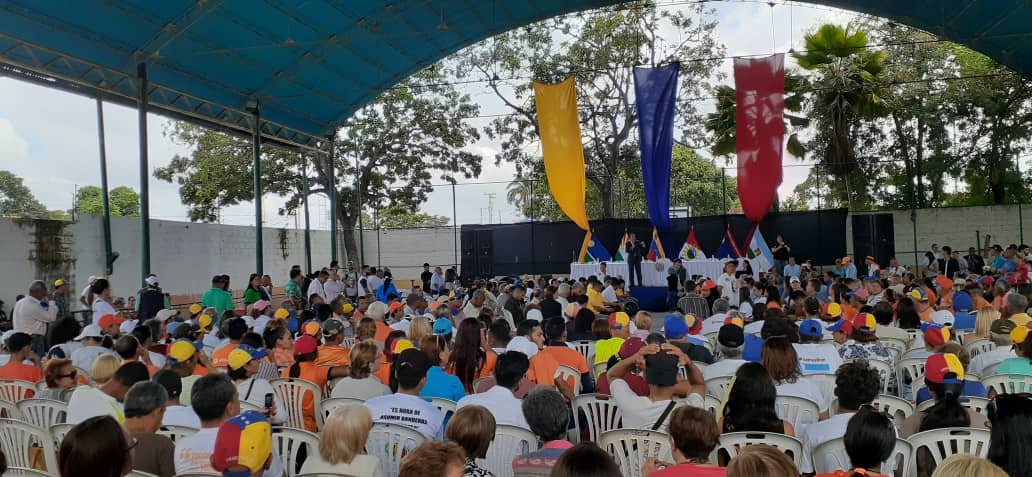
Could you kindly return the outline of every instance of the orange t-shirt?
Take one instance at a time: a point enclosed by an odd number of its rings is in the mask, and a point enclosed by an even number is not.
[[[224,346],[215,350],[212,355],[212,365],[217,368],[228,368],[228,357],[231,352],[238,347],[239,344],[229,343]]]
[[[547,346],[540,352],[550,355],[561,365],[569,366],[582,374],[589,372],[585,357],[579,352],[566,346]]]
[[[527,378],[532,382],[539,385],[555,387],[555,375],[558,368],[559,364],[551,355],[539,352],[530,359],[530,366],[526,374]]]
[[[0,368],[0,380],[21,380],[35,383],[43,380],[43,374],[41,369],[34,365],[30,365],[20,362],[11,361]],[[25,397],[33,397],[28,395]]]
[[[381,321],[376,321],[376,331],[374,336],[374,340],[378,343],[383,344],[385,343],[388,336],[393,329]]]
[[[193,374],[195,376],[201,376],[199,377],[207,376],[209,373],[208,369],[205,366],[198,364],[195,367]]]
[[[389,380],[391,372],[391,364],[388,360],[384,360],[381,365],[380,369],[372,374],[375,376],[385,385],[389,385]]]
[[[324,388],[328,379],[328,372],[326,368],[316,366],[313,362],[301,362],[299,365],[299,374],[298,378],[314,383],[320,389]],[[302,401],[302,409],[305,429],[311,432],[317,432],[318,428],[316,418],[314,397],[310,393],[306,393]],[[290,367],[283,370],[281,376],[284,378],[290,378]]]
[[[986,301],[985,298],[977,294],[973,298],[973,310],[976,312],[983,308],[993,306],[990,302]]]
[[[933,310],[930,306],[924,310],[919,312],[920,320],[923,322],[932,322],[932,316]]]
[[[350,349],[342,346],[324,344],[318,347],[318,355],[315,361],[315,365],[324,367],[331,366],[346,366],[350,364]]]
[[[855,317],[858,312],[858,310],[847,304],[841,304],[842,312],[842,318],[847,320],[851,320]]]

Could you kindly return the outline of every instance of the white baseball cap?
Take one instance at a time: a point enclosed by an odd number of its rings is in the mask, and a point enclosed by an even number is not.
[[[97,325],[91,324],[86,326],[85,326],[80,334],[73,339],[76,341],[80,341],[86,338],[91,338],[102,339],[104,335],[103,334],[101,328]]]
[[[155,317],[163,322],[178,315],[178,311],[169,309],[161,309],[156,313]]]
[[[119,326],[119,332],[122,334],[130,334],[136,327],[139,321],[134,319],[132,320],[126,320],[122,322]]]
[[[150,274],[145,278],[145,282],[150,286],[154,286],[158,284],[158,277],[154,274]]]
[[[954,315],[950,311],[946,310],[937,310],[931,314],[931,318],[934,323],[945,326],[952,326],[955,321]]]

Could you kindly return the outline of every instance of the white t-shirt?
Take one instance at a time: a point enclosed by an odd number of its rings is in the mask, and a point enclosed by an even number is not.
[[[117,312],[112,305],[102,299],[98,297],[94,301],[92,305],[92,312],[95,320],[99,320],[99,318],[107,314],[117,314]]]
[[[746,363],[746,361],[741,359],[723,359],[707,366],[702,371],[704,379],[706,380],[717,377],[728,376],[733,376],[737,371],[740,366]],[[717,396],[722,398],[724,396]]]
[[[344,290],[345,286],[343,281],[331,279],[328,279],[323,287],[328,301],[331,301],[342,294]]]
[[[152,365],[159,369],[164,367],[166,363],[166,356],[159,353],[156,353],[152,351],[148,351],[148,355],[150,359]]]
[[[602,292],[603,300],[607,303],[611,303],[618,302],[619,300],[616,294],[615,289],[611,286],[607,286]]]
[[[654,401],[647,397],[637,395],[623,379],[615,379],[610,382],[611,396],[621,410],[623,417],[623,427],[630,429],[653,429],[655,424],[671,402],[670,400]],[[702,408],[704,404],[702,397],[696,394],[691,394],[683,401],[675,402],[673,409],[685,405]],[[666,433],[671,412],[665,418],[663,423],[656,430]]]
[[[494,416],[497,424],[511,425],[529,430],[529,426],[522,412],[521,401],[516,398],[510,390],[502,386],[496,385],[483,392],[468,395],[460,399],[457,404],[457,409],[470,405],[481,405],[488,409]]]
[[[739,311],[744,315],[748,317],[753,316],[753,305],[748,302],[740,303],[739,307]]]
[[[348,398],[366,400],[376,397],[383,396],[391,394],[390,388],[382,383],[376,376],[371,376],[361,379],[357,379],[350,377],[345,377],[335,382],[332,389],[331,398]]]
[[[176,405],[166,407],[165,413],[162,422],[163,425],[173,425],[184,426],[199,429],[201,428],[201,422],[195,411],[190,406]]]
[[[262,315],[254,320],[252,327],[254,331],[259,334],[263,334],[267,325],[271,321],[271,317],[264,315]]]
[[[199,473],[220,475],[211,467],[210,457],[213,452],[218,431],[218,427],[203,428],[193,435],[181,438],[176,442],[174,454],[175,474],[194,473]],[[284,475],[284,468],[276,452],[272,452],[270,465],[263,475],[274,476]]]
[[[706,318],[703,322],[701,334],[705,335],[718,332],[723,325],[727,314],[719,313]]]
[[[390,325],[390,328],[397,330],[401,330],[407,334],[411,323],[410,319],[403,318],[399,321]]]
[[[319,295],[323,299],[324,303],[329,303],[325,289],[324,284],[316,279],[317,280],[312,280],[305,296],[306,299],[311,297],[313,295]]]
[[[375,423],[400,424],[415,430],[428,439],[441,439],[443,435],[443,427],[444,415],[437,407],[417,396],[399,393],[368,399],[365,404],[368,409]]]
[[[744,334],[751,335],[760,336],[764,322],[765,321],[757,321],[746,324],[743,330]]]
[[[113,351],[102,346],[83,346],[83,347],[72,352],[71,357],[74,366],[86,370],[88,373],[91,369],[93,364],[97,357],[104,354],[110,354],[114,355]]]
[[[802,459],[801,464],[799,469],[801,473],[810,473],[815,472],[812,456],[814,449],[820,445],[831,440],[841,437],[845,434],[848,422],[855,413],[847,413],[833,415],[827,420],[809,425],[800,430],[798,436],[803,445]]]
[[[722,273],[717,279],[716,284],[718,287],[722,287],[721,296],[727,299],[730,305],[737,306],[739,302],[738,291],[735,286],[736,280],[734,274]]]
[[[237,388],[239,399],[247,402],[261,408],[265,407],[265,397],[268,393],[273,395],[275,405],[277,410],[276,414],[272,416],[271,420],[274,425],[286,422],[288,418],[286,408],[267,380],[253,377],[244,380],[237,384]]]
[[[836,347],[830,344],[794,343],[793,346],[798,356],[801,370],[804,375],[809,374],[834,374],[843,361]]]
[[[1011,346],[1004,346],[995,348],[987,352],[980,353],[971,359],[968,369],[968,373],[976,374],[984,377],[984,369],[988,366],[1000,363],[1004,360],[1016,356]]]
[[[379,287],[383,283],[383,279],[374,274],[367,277],[368,293],[375,294]]]
[[[777,383],[776,390],[778,396],[791,396],[805,398],[815,402],[818,406],[821,413],[828,411],[829,406],[820,390],[818,386],[805,378],[799,378],[796,382],[792,383],[788,382]]]
[[[114,398],[96,388],[85,386],[80,386],[75,389],[68,402],[68,411],[65,423],[78,424],[92,417],[107,415],[114,417],[121,424],[125,420],[121,403]]]

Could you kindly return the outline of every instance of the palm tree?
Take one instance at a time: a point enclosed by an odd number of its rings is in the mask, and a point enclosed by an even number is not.
[[[506,188],[506,195],[507,201],[521,211],[522,215],[527,216],[528,212],[528,206],[533,194],[531,181],[516,180],[508,184]]]
[[[717,102],[715,112],[708,114],[703,126],[714,135],[714,141],[710,148],[710,152],[715,156],[729,156],[736,153],[736,93],[734,89],[725,85],[716,87],[715,94]],[[800,112],[802,108],[803,97],[802,92],[806,83],[805,79],[797,75],[785,74],[785,91],[784,102],[786,110],[792,112]],[[799,139],[797,133],[793,133],[788,136],[786,144],[786,149],[788,153],[800,159],[804,158],[807,151]],[[801,116],[785,113],[786,131],[793,127],[805,127],[810,123],[806,118]]]
[[[806,51],[792,54],[802,69],[812,73],[812,93],[809,104],[809,116],[817,125],[815,143],[822,151],[822,160],[832,174],[841,175],[855,171],[858,167],[853,141],[853,129],[859,121],[877,118],[889,114],[888,98],[890,93],[885,76],[886,51],[869,51],[867,32],[851,24],[845,26],[826,24],[813,33],[805,36]]]

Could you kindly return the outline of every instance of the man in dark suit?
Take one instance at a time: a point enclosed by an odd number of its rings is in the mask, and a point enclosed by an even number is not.
[[[625,256],[629,266],[629,287],[633,287],[637,283],[637,286],[643,286],[642,279],[641,263],[645,252],[645,246],[643,242],[636,239],[636,235],[630,232],[628,241],[625,247]],[[637,275],[637,282],[634,281]]]

